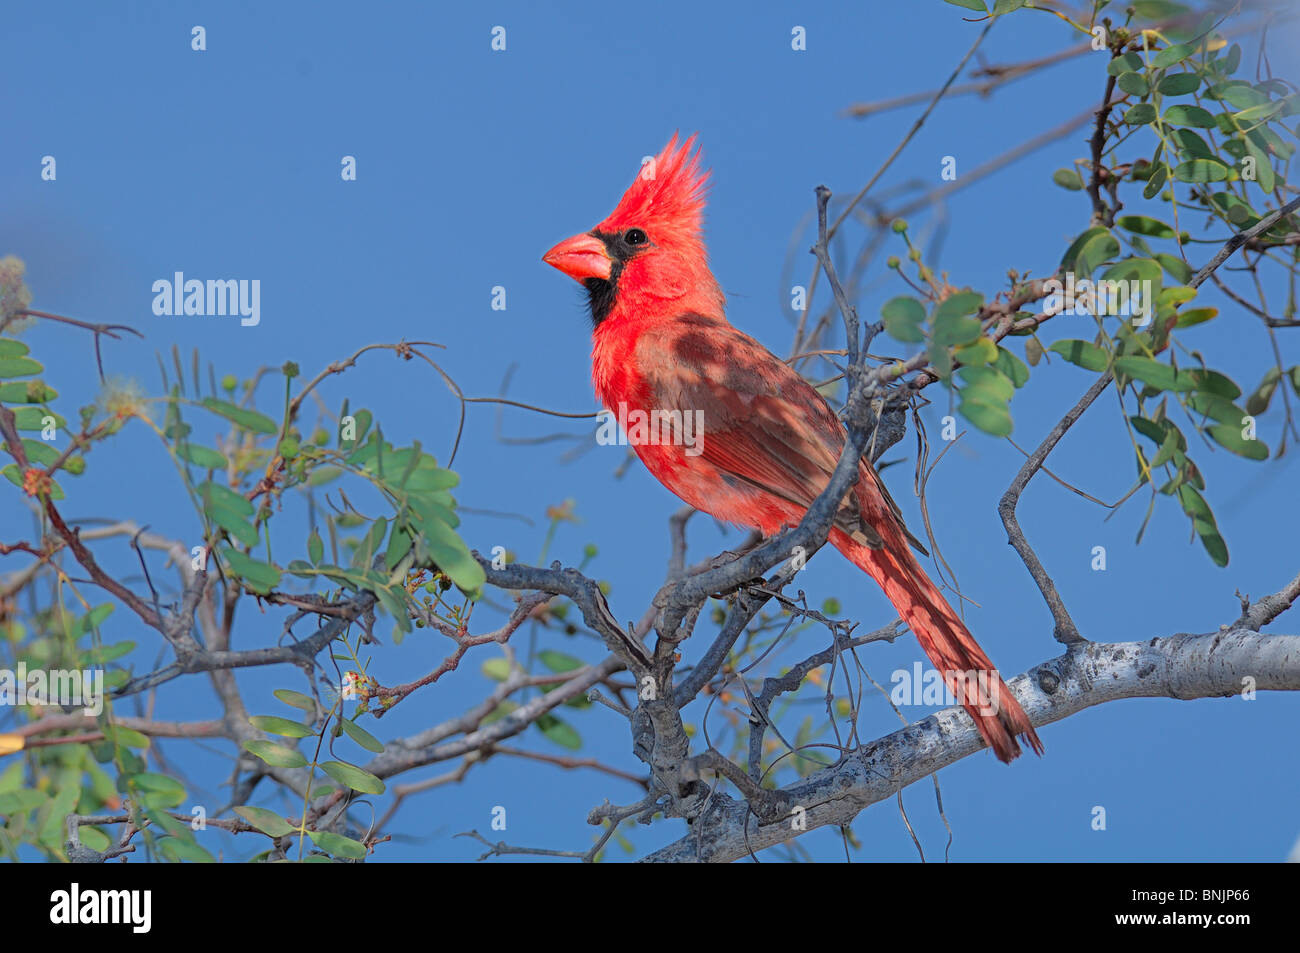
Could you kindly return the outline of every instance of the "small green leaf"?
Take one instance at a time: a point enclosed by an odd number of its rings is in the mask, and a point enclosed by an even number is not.
[[[269,733],[292,738],[299,738],[311,736],[317,734],[312,729],[298,722],[276,716],[252,716],[249,720],[254,727]]]
[[[364,860],[368,850],[362,842],[329,831],[309,831],[308,835],[316,846],[329,854],[351,860]]]
[[[1221,423],[1206,429],[1206,433],[1223,447],[1243,457],[1258,461],[1266,460],[1269,455],[1268,447],[1264,442],[1256,437],[1247,438],[1242,432],[1245,428],[1239,423]]]
[[[535,724],[547,738],[564,748],[571,750],[577,750],[581,748],[581,736],[568,723],[549,713],[539,717]]]
[[[204,469],[223,469],[229,464],[224,454],[200,445],[192,444],[187,441],[177,445],[177,455]]]
[[[323,558],[323,540],[314,526],[309,536],[307,543],[308,553],[309,559],[312,565],[319,566]]]
[[[270,418],[256,411],[239,407],[231,403],[206,396],[201,402],[202,406],[243,428],[254,432],[271,435],[277,433],[279,428]]]
[[[944,0],[949,4],[978,12],[985,13],[989,12],[983,0]]]
[[[959,404],[959,412],[981,430],[995,436],[1008,436],[1012,431],[1012,422],[1009,410],[1005,403],[992,400],[988,402],[968,396],[968,391],[964,391],[962,399]]]
[[[1176,44],[1157,53],[1152,60],[1152,66],[1157,69],[1169,67],[1183,61],[1193,54],[1196,48],[1190,44]]]
[[[375,753],[381,753],[384,749],[384,744],[353,721],[345,718],[340,723],[344,732],[354,741],[365,749]]]
[[[1140,97],[1145,97],[1149,92],[1149,85],[1146,79],[1141,73],[1127,71],[1120,74],[1117,81],[1118,87],[1125,92]]]
[[[1134,125],[1148,124],[1154,121],[1158,114],[1154,105],[1147,103],[1139,103],[1129,108],[1124,114],[1122,120],[1125,124]]]
[[[510,673],[510,664],[508,660],[504,658],[493,658],[484,661],[481,666],[482,673],[489,678],[495,681],[502,682],[506,681]]]
[[[1213,307],[1203,307],[1180,312],[1177,319],[1176,326],[1181,330],[1211,320],[1219,314],[1218,309]]]
[[[546,649],[538,652],[538,658],[551,672],[562,673],[573,671],[582,668],[587,664],[580,659],[554,650]]]
[[[268,809],[252,806],[242,805],[233,807],[234,813],[256,828],[273,837],[280,837],[295,833],[298,829],[286,821],[283,817]]]
[[[994,366],[1011,380],[1015,388],[1020,388],[1028,381],[1030,374],[1028,367],[1013,353],[1006,349],[998,346],[998,354]]]
[[[318,706],[315,699],[308,695],[296,691],[285,689],[276,689],[273,693],[277,699],[293,707],[314,715]]]
[[[307,765],[308,761],[301,752],[281,744],[261,739],[244,741],[242,747],[273,767],[297,768]]]
[[[1070,191],[1078,191],[1084,189],[1084,184],[1081,176],[1078,170],[1074,168],[1062,168],[1057,170],[1053,173],[1052,180],[1058,185]]]
[[[1170,365],[1139,355],[1132,355],[1119,358],[1114,362],[1116,370],[1130,377],[1143,382],[1154,388],[1164,391],[1188,391],[1193,389],[1195,385],[1189,375],[1179,373]]]
[[[1150,217],[1137,215],[1120,216],[1116,221],[1116,225],[1128,231],[1154,238],[1167,239],[1175,237],[1175,230],[1166,223]]]
[[[1113,59],[1108,63],[1107,70],[1108,75],[1117,77],[1125,71],[1136,71],[1144,69],[1145,65],[1140,55],[1134,52],[1129,52]]]
[[[39,362],[27,357],[13,357],[11,358],[0,358],[0,378],[11,378],[31,376],[42,372],[45,368]]]
[[[1060,354],[1066,361],[1088,370],[1100,372],[1106,369],[1110,362],[1110,354],[1104,349],[1092,343],[1075,339],[1064,339],[1053,343],[1047,350]]]
[[[1213,115],[1203,108],[1198,106],[1186,104],[1177,104],[1167,108],[1162,118],[1166,124],[1177,126],[1190,126],[1202,128],[1215,128],[1217,124]]]
[[[1162,96],[1177,96],[1184,95],[1194,92],[1200,84],[1200,78],[1197,74],[1188,72],[1166,74],[1157,84],[1157,89]]]
[[[328,761],[320,764],[320,768],[333,779],[354,790],[369,794],[382,794],[386,789],[384,782],[374,775],[356,766],[337,761]]]
[[[1215,159],[1193,159],[1180,163],[1174,170],[1174,176],[1180,181],[1195,183],[1201,183],[1227,180],[1231,175],[1231,168]]]
[[[885,303],[881,310],[882,319],[887,333],[899,341],[911,343],[924,341],[924,333],[921,326],[925,318],[925,309],[919,300],[909,296],[898,296]]]
[[[248,588],[254,592],[262,594],[268,594],[281,581],[281,573],[279,569],[265,562],[254,559],[234,549],[222,549],[221,554],[229,565],[232,572],[243,581]]]

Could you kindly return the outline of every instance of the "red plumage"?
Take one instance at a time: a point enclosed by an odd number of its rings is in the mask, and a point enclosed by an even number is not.
[[[593,318],[593,379],[598,397],[615,415],[658,414],[666,433],[661,441],[631,440],[636,453],[659,481],[688,504],[717,518],[772,534],[798,523],[829,480],[846,440],[845,430],[830,406],[797,372],[726,320],[723,295],[708,266],[701,230],[707,180],[691,137],[679,144],[676,135],[658,156],[646,163],[613,212],[592,231],[572,237],[549,251],[543,259],[583,283],[589,294]],[[829,541],[878,583],[1001,761],[1019,756],[1018,734],[1040,755],[1043,747],[1023,710],[973,637],[917,562],[896,506],[870,464],[863,460],[859,480],[838,513]],[[686,413],[703,424],[698,433],[689,429]]]

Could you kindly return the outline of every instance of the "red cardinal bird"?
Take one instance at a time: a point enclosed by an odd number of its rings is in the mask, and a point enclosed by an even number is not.
[[[701,169],[694,136],[679,145],[675,135],[662,152],[644,167],[611,215],[594,229],[559,243],[543,259],[586,286],[593,325],[593,381],[601,402],[622,421],[637,421],[641,432],[627,435],[640,459],[663,485],[690,505],[721,520],[756,528],[769,536],[798,523],[830,479],[847,436],[833,409],[796,371],[726,320],[723,294],[709,268],[700,229],[707,176]],[[877,581],[1000,760],[1008,762],[1020,754],[1018,734],[1041,755],[1043,748],[1028,718],[987,657],[914,557],[898,510],[871,465],[863,459],[859,479],[840,509],[828,541]]]

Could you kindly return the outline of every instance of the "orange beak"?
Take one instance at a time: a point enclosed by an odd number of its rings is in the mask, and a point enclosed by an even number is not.
[[[584,233],[572,237],[561,242],[548,251],[543,257],[543,261],[580,282],[590,278],[610,279],[612,262],[604,242],[590,234]]]

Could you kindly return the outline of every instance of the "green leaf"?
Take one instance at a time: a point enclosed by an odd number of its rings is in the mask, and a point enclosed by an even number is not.
[[[234,549],[223,549],[221,553],[233,573],[242,580],[249,589],[257,593],[268,594],[281,580],[281,573],[279,569],[265,562],[253,559]]]
[[[1247,399],[1245,406],[1246,412],[1251,415],[1258,415],[1267,410],[1281,377],[1281,372],[1278,367],[1274,366],[1268,370],[1255,390]]]
[[[1170,136],[1177,144],[1180,152],[1192,158],[1215,158],[1216,155],[1201,136],[1191,129],[1184,128],[1172,130]]]
[[[1149,199],[1153,198],[1163,188],[1168,176],[1168,169],[1162,162],[1155,167],[1143,191],[1144,198]]]
[[[995,368],[984,366],[962,367],[957,374],[967,386],[961,392],[964,398],[1004,404],[1014,395],[1014,385],[1011,380]]]
[[[0,469],[0,473],[13,484],[21,488],[25,485],[23,475],[16,463],[11,463]],[[54,500],[61,500],[65,498],[64,492],[56,481],[50,480],[50,486],[49,497]]]
[[[413,544],[412,536],[406,527],[394,524],[385,555],[386,567],[391,573],[412,548]]]
[[[0,401],[7,403],[47,403],[57,398],[58,393],[39,379],[25,381],[17,381],[0,383]]]
[[[204,469],[224,469],[228,464],[227,458],[222,454],[216,451],[200,445],[192,444],[186,441],[177,445],[177,455]]]
[[[312,565],[319,566],[323,558],[323,542],[317,530],[314,526],[309,536],[307,543],[308,553],[309,559]]]
[[[16,430],[25,431],[39,431],[45,428],[47,418],[51,419],[54,426],[60,430],[67,430],[67,420],[60,415],[40,407],[31,407],[18,407],[12,409],[15,419]]]
[[[1192,517],[1194,529],[1200,537],[1203,545],[1213,561],[1221,567],[1228,564],[1229,558],[1226,544],[1219,533],[1212,513],[1201,494],[1191,485],[1184,483],[1178,487],[1179,498],[1185,512]]]
[[[551,672],[562,673],[573,671],[584,667],[586,663],[575,657],[556,651],[547,649],[539,651],[537,657]]]
[[[1260,461],[1268,459],[1269,454],[1267,445],[1261,439],[1245,437],[1242,432],[1245,428],[1239,423],[1222,423],[1206,429],[1206,433],[1219,444],[1232,452],[1249,459]]]
[[[21,357],[27,355],[30,351],[29,345],[19,340],[5,337],[0,337],[0,359],[8,359]]]
[[[482,673],[489,678],[495,681],[502,682],[506,681],[510,673],[510,664],[508,660],[504,658],[494,658],[486,660],[482,663],[481,668]]]
[[[368,850],[362,842],[329,831],[309,831],[308,835],[316,846],[329,854],[351,860],[364,860]]]
[[[1084,189],[1084,184],[1081,176],[1078,170],[1074,168],[1063,168],[1057,170],[1053,173],[1052,180],[1058,185],[1070,191],[1078,191]]]
[[[381,753],[384,749],[384,744],[353,721],[345,718],[340,721],[343,731],[354,741],[365,749],[375,753]]]
[[[1215,128],[1217,124],[1213,115],[1203,108],[1198,106],[1186,104],[1177,104],[1166,108],[1162,118],[1166,124],[1177,126],[1190,126],[1202,128]]]
[[[996,0],[992,12],[994,16],[1002,15],[1023,8],[1029,0]]]
[[[1075,339],[1065,339],[1054,342],[1047,350],[1060,354],[1066,361],[1091,371],[1104,371],[1110,364],[1110,355],[1108,351],[1089,342]]]
[[[548,713],[539,717],[535,723],[539,730],[549,739],[560,746],[570,750],[577,750],[581,748],[581,738],[577,731],[568,724],[553,714]]]
[[[298,722],[276,716],[252,716],[249,720],[254,727],[269,733],[292,738],[301,738],[317,734],[312,729]]]
[[[889,300],[881,309],[881,313],[886,332],[899,341],[911,343],[924,341],[924,333],[921,326],[925,318],[925,311],[921,302],[911,296],[899,296]]]
[[[133,641],[122,641],[92,648],[81,656],[82,663],[88,665],[105,665],[134,651],[137,644]]]
[[[1157,69],[1169,67],[1185,60],[1195,52],[1196,47],[1190,44],[1176,44],[1157,53],[1152,60],[1152,66]]]
[[[320,768],[333,779],[354,790],[369,794],[382,794],[386,789],[384,782],[374,775],[356,766],[337,761],[328,761],[320,764]]]
[[[295,749],[267,740],[258,739],[243,742],[242,747],[268,764],[275,767],[297,768],[307,765],[308,761],[303,754]]]
[[[271,435],[277,433],[279,428],[270,418],[256,411],[239,407],[231,403],[210,397],[204,397],[200,403],[209,410],[229,420],[237,425],[253,432]]]
[[[1140,97],[1145,97],[1150,91],[1148,82],[1142,74],[1127,70],[1119,75],[1117,82],[1118,87],[1125,92]],[[1154,110],[1151,117],[1154,118]]]
[[[1131,107],[1124,113],[1122,120],[1125,124],[1134,125],[1148,124],[1154,121],[1158,114],[1154,105],[1147,103],[1139,103]]]
[[[1234,114],[1232,118],[1241,124],[1251,124],[1270,119],[1285,108],[1285,103],[1281,101],[1275,101],[1246,109]]]
[[[137,731],[120,725],[111,724],[104,727],[103,732],[106,740],[116,745],[138,750],[147,749],[150,745],[148,737]]]
[[[944,0],[949,4],[963,8],[983,13],[988,13],[984,0]]]
[[[1197,74],[1188,72],[1166,74],[1157,84],[1157,89],[1162,96],[1177,96],[1190,94],[1196,90],[1200,84],[1200,78]]]
[[[255,511],[253,504],[241,495],[228,487],[210,481],[206,481],[198,486],[199,494],[206,507],[213,506],[218,506],[244,517],[252,517]]]
[[[1020,388],[1028,381],[1030,374],[1028,367],[1013,353],[999,345],[998,354],[994,366],[1011,380],[1015,388]]]
[[[1154,238],[1167,239],[1175,237],[1175,230],[1166,223],[1150,217],[1137,215],[1120,216],[1116,221],[1116,225],[1128,231]]]
[[[21,442],[30,464],[47,468],[59,459],[62,453],[50,444],[44,441],[38,441],[22,437]]]
[[[1108,63],[1107,70],[1108,75],[1117,77],[1124,72],[1141,70],[1146,67],[1140,55],[1134,52],[1129,52],[1113,59]]]
[[[296,691],[285,689],[276,689],[273,693],[277,699],[292,707],[300,709],[310,714],[315,715],[317,705],[315,699],[308,695]]]
[[[1090,277],[1095,269],[1103,263],[1118,256],[1121,250],[1118,241],[1108,229],[1099,229],[1082,247],[1077,256],[1074,269],[1077,277],[1085,278]]]
[[[1189,309],[1179,313],[1176,324],[1179,329],[1184,329],[1211,320],[1219,314],[1218,309],[1213,307],[1202,307],[1204,308]]]
[[[273,811],[263,808],[244,805],[233,807],[234,813],[256,828],[273,837],[282,837],[297,831],[295,827]]]
[[[1153,257],[1162,265],[1167,273],[1182,285],[1186,285],[1191,279],[1194,273],[1191,267],[1181,259],[1166,253],[1155,253]]]
[[[955,349],[953,353],[954,359],[964,365],[969,366],[983,365],[991,363],[997,359],[997,345],[988,338],[981,336],[969,343]]]
[[[1272,193],[1276,184],[1276,176],[1269,156],[1252,138],[1247,137],[1245,141],[1247,151],[1254,162],[1255,179],[1258,183],[1261,190],[1266,193]]]
[[[452,529],[443,524],[432,522],[427,526],[424,538],[430,555],[441,571],[465,592],[477,592],[486,580],[483,569],[473,557],[464,543]]]
[[[976,399],[984,394],[977,394],[973,399],[968,388],[963,394],[958,408],[960,413],[973,423],[978,429],[995,436],[1008,436],[1012,431],[1012,422],[1009,410],[1005,403],[994,400],[987,401]]]
[[[45,368],[39,362],[27,357],[13,357],[11,358],[0,358],[0,378],[10,378],[31,376],[42,372]]]
[[[1143,382],[1156,389],[1166,391],[1186,391],[1194,389],[1194,383],[1188,375],[1179,373],[1170,365],[1140,355],[1132,355],[1118,358],[1115,362],[1115,369],[1129,377]]]
[[[1201,183],[1227,180],[1231,174],[1231,168],[1221,162],[1211,159],[1192,159],[1180,163],[1174,170],[1174,177],[1181,181],[1195,183]]]
[[[191,838],[169,836],[158,840],[159,850],[165,858],[172,862],[213,863],[217,862],[211,853]]]
[[[169,807],[175,807],[184,801],[186,794],[184,786],[176,780],[167,776],[150,772],[143,772],[130,776],[129,782],[132,789],[139,792],[148,792],[156,802]]]
[[[1235,400],[1242,394],[1242,390],[1232,379],[1217,371],[1206,368],[1194,368],[1180,372],[1180,376],[1185,375],[1192,383],[1195,390],[1200,393],[1223,398],[1229,401]],[[1237,416],[1242,416],[1239,410]]]

